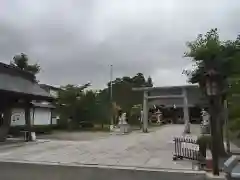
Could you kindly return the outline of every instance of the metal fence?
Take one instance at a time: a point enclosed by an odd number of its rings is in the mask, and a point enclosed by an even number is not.
[[[199,160],[200,160],[199,144],[198,146],[197,141],[189,137],[175,137],[174,140],[175,148],[174,157],[173,155],[173,160],[182,159]]]

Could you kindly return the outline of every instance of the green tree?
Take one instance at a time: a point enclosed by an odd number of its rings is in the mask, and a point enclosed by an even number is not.
[[[222,103],[226,97],[227,93],[226,89],[227,87],[227,81],[236,74],[238,74],[240,66],[236,66],[237,64],[239,65],[239,51],[238,47],[239,43],[239,37],[235,40],[221,41],[218,33],[217,29],[212,29],[204,35],[200,34],[196,40],[187,43],[188,50],[185,54],[185,57],[191,58],[191,59],[195,64],[195,69],[186,71],[183,72],[189,77],[189,82],[194,83],[198,83],[201,89],[205,92],[205,75],[209,69],[213,69],[220,74],[219,83],[221,85],[220,89],[223,93],[222,97]],[[218,122],[216,122],[220,124],[220,130],[218,135],[219,137],[219,151],[220,155],[224,154],[223,133],[223,119],[219,116]],[[223,106],[221,103],[221,107],[223,108]]]
[[[120,108],[125,112],[127,112],[130,116],[131,109],[133,105],[138,104],[142,104],[143,98],[143,92],[133,92],[132,89],[134,87],[138,87],[151,86],[150,81],[146,81],[142,73],[139,73],[135,76],[131,77],[125,76],[121,78],[116,78],[113,82],[113,102],[110,101],[110,83],[108,83],[108,88],[103,89],[99,91],[91,91],[93,90],[84,91],[89,85],[87,84],[80,87],[72,85],[68,85],[61,88],[64,89],[59,93],[58,110],[60,114],[63,128],[67,126],[67,120],[71,115],[73,118],[73,126],[76,127],[78,126],[80,121],[88,121],[94,124],[110,124],[111,117],[114,113],[115,122],[117,122],[117,115]],[[111,111],[114,111],[112,115]]]
[[[85,89],[91,85],[88,83],[82,86],[70,85],[63,86],[59,92],[59,97],[57,103],[57,111],[60,115],[60,126],[63,127],[67,127],[68,123],[68,118],[71,117],[73,118],[73,125],[78,124],[79,120],[80,120],[79,117],[80,110],[82,111],[84,110],[80,109],[79,108],[81,104],[81,100],[84,96],[85,95],[83,91]]]
[[[130,122],[131,120],[130,124],[139,124],[140,122],[138,118],[140,118],[141,114],[142,106],[142,104],[136,104],[138,105],[133,105],[130,112]]]
[[[13,57],[13,61],[10,62],[10,64],[21,69],[22,70],[29,72],[35,75],[40,72],[40,65],[36,63],[37,64],[34,64],[30,65],[29,63],[29,59],[27,55],[23,53],[19,54],[21,55],[16,55]]]
[[[127,112],[129,116],[130,115],[132,106],[138,104],[142,104],[143,100],[143,92],[138,92],[132,91],[132,88],[135,87],[151,87],[153,86],[151,77],[150,76],[147,80],[144,76],[143,73],[137,73],[134,77],[125,76],[121,78],[116,78],[112,83],[113,97],[113,101],[118,105],[121,107],[122,111]],[[104,91],[104,93],[109,94],[110,87],[110,83],[108,83],[108,89],[107,87]],[[109,100],[110,102],[110,97],[108,94]]]

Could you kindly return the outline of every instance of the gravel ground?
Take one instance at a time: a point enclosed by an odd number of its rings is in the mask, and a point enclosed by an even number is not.
[[[182,135],[184,127],[183,125],[170,124],[157,128],[150,129],[149,133],[143,133],[139,131],[133,131],[132,133],[125,135],[118,135],[107,133],[94,133],[90,132],[78,133],[65,133],[55,134],[51,135],[67,139],[75,139],[75,141],[70,140],[51,140],[34,145],[27,145],[22,147],[5,150],[0,151],[0,161],[9,161],[13,162],[17,161],[23,162],[42,163],[40,162],[50,163],[73,164],[86,164],[129,167],[136,167],[168,169],[188,170],[192,170],[192,162],[188,160],[174,161],[171,159],[173,158],[174,146],[173,137]]]
[[[103,138],[107,137],[111,134],[108,132],[77,132],[59,131],[54,131],[50,134],[46,134],[38,135],[37,138],[40,139],[60,140],[73,141],[88,141]]]

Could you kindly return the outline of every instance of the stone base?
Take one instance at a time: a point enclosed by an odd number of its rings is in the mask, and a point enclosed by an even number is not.
[[[211,173],[213,172],[207,172],[206,175],[206,180],[226,180],[225,174],[224,173],[220,173],[219,176],[216,176]]]
[[[115,134],[118,135],[123,134],[127,134],[131,132],[131,130],[130,125],[127,124],[123,126],[122,125],[118,125],[118,127],[112,129],[111,134]]]
[[[120,127],[120,131],[122,134],[129,133],[130,132],[130,128],[129,124],[123,124],[119,125]]]
[[[211,151],[207,149],[206,152],[206,161],[205,159],[206,165],[206,169],[207,171],[211,171],[213,167],[212,160],[212,156]]]

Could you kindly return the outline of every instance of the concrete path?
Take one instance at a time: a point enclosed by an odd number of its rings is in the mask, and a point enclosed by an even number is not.
[[[167,125],[146,134],[139,132],[134,132],[128,135],[112,135],[104,138],[87,141],[49,141],[42,143],[29,145],[22,147],[0,150],[0,161],[17,162],[43,163],[48,164],[54,163],[59,164],[86,165],[126,167],[158,168],[184,170],[192,170],[192,162],[188,160],[172,161],[172,157],[174,150],[173,137],[181,135],[183,131],[183,125]]]

